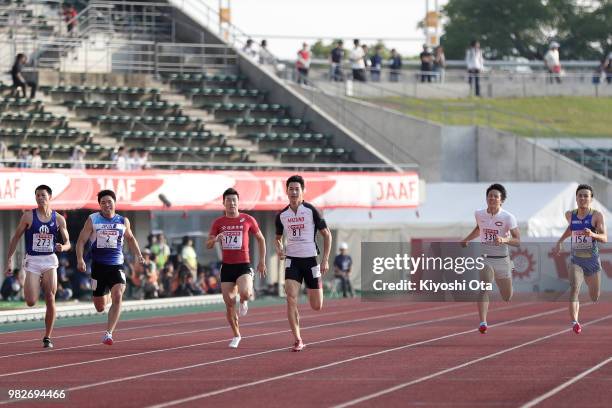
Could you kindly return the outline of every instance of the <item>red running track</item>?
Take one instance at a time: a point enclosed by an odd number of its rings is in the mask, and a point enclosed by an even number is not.
[[[120,322],[112,348],[99,343],[103,325],[59,328],[55,331],[55,350],[41,350],[37,332],[27,331],[0,335],[0,405],[14,406],[137,407],[145,406],[340,407],[346,406],[435,407],[520,407],[609,406],[612,399],[612,309],[606,304],[584,305],[581,310],[584,332],[577,336],[570,331],[566,303],[496,303],[491,305],[489,334],[481,335],[476,330],[478,320],[474,305],[467,303],[379,303],[341,300],[327,303],[322,312],[313,312],[302,306],[302,335],[307,346],[302,353],[288,351],[292,341],[283,306],[253,308],[241,322],[242,342],[238,350],[227,349],[231,334],[222,312],[214,312]],[[8,389],[64,389],[68,399],[60,403],[45,401],[21,401],[20,405],[8,399]]]

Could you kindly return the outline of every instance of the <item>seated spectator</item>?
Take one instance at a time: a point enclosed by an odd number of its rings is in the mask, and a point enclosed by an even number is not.
[[[6,160],[8,153],[8,148],[5,142],[1,140],[0,141],[0,167],[4,167],[5,166],[4,161]]]
[[[86,168],[84,159],[86,154],[86,150],[80,146],[76,145],[78,146],[75,146],[71,157],[71,168],[74,169],[84,169]]]
[[[207,291],[205,292],[208,294],[213,294],[220,293],[220,286],[217,277],[213,275],[209,275],[206,280]]]
[[[20,300],[21,297],[20,294],[22,290],[24,282],[20,282],[19,276],[20,274],[20,270],[16,268],[10,276],[6,276],[2,283],[0,290],[0,295],[4,301],[15,301]]]
[[[116,155],[113,159],[113,168],[120,171],[127,171],[128,169],[128,159],[125,148],[124,146],[120,146],[117,151]]]
[[[30,167],[34,169],[41,169],[43,166],[42,158],[40,154],[40,149],[37,147],[31,149]]]
[[[159,297],[170,297],[173,293],[176,288],[173,288],[173,283],[175,279],[175,273],[174,266],[171,262],[167,262],[162,270],[161,275],[161,284],[159,290]]]
[[[180,277],[180,282],[177,288],[174,293],[174,296],[188,296],[201,295],[202,291],[196,286],[191,273],[187,273]]]

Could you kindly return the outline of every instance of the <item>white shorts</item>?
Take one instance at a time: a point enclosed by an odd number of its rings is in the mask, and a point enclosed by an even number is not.
[[[44,272],[52,269],[57,270],[59,265],[57,256],[54,254],[47,255],[42,255],[36,256],[26,255],[23,261],[23,269],[27,272],[34,273],[32,274],[40,275]]]
[[[505,279],[512,278],[512,272],[514,268],[514,264],[511,259],[507,256],[503,258],[484,258],[484,264],[489,266],[494,270],[495,279]]]

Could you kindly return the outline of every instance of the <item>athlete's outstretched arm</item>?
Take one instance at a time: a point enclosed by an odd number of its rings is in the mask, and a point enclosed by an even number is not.
[[[5,275],[9,277],[12,273],[13,264],[12,258],[16,250],[18,243],[25,231],[31,223],[31,211],[23,214],[17,227],[10,241],[8,250],[8,254],[6,262],[6,266]]]
[[[597,233],[590,232],[590,234],[587,232],[593,239],[603,243],[607,243],[607,233],[604,219],[603,214],[597,211],[595,212],[593,217],[595,226]]]
[[[265,277],[266,273],[266,266],[265,262],[266,256],[266,248],[265,239],[261,231],[258,231],[255,237],[257,239],[259,254],[259,260],[257,268],[259,274],[261,278]]]
[[[477,224],[472,231],[461,241],[461,245],[464,247],[467,247],[467,243],[478,237],[480,233],[479,227]]]
[[[324,243],[324,251],[323,258],[321,262],[321,273],[326,274],[329,269],[329,258],[331,250],[332,238],[330,230],[327,227],[318,231],[323,235]]]
[[[93,232],[93,225],[90,217],[88,217],[86,222],[84,226],[79,235],[76,246],[77,269],[82,272],[86,272],[86,266],[85,262],[83,258],[84,246]]]
[[[71,250],[71,244],[69,239],[69,235],[67,230],[65,218],[57,213],[57,220],[58,228],[64,244],[56,243],[56,248],[54,249],[58,252],[65,252]]]
[[[132,253],[138,260],[142,264],[146,263],[140,250],[139,245],[136,239],[131,230],[130,223],[128,218],[124,218],[126,230],[125,228],[125,238]]]

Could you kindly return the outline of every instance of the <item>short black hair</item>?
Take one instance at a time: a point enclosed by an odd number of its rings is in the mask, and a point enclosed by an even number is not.
[[[229,188],[225,190],[223,194],[223,200],[225,200],[226,196],[231,195],[236,195],[239,199],[239,193],[233,188]]]
[[[486,196],[488,196],[489,192],[492,190],[496,190],[500,192],[502,201],[503,203],[506,199],[507,195],[506,190],[504,186],[498,183],[496,183],[489,186],[486,191]]]
[[[111,190],[105,189],[107,190],[101,190],[97,195],[97,199],[99,204],[100,202],[102,197],[107,196],[109,196],[113,198],[113,201],[117,202],[116,201],[116,197],[115,193]]]
[[[50,195],[48,196],[52,196],[52,190],[49,186],[42,184],[44,185],[39,185],[35,190],[35,195],[38,190],[45,190]]]
[[[576,191],[576,195],[577,195],[579,190],[587,190],[591,192],[591,198],[594,196],[592,187],[590,185],[586,184],[581,184],[577,187]]]
[[[300,175],[294,175],[290,177],[289,177],[286,182],[286,188],[288,188],[290,183],[295,182],[299,183],[301,186],[302,190],[303,190],[305,185],[304,180]]]

